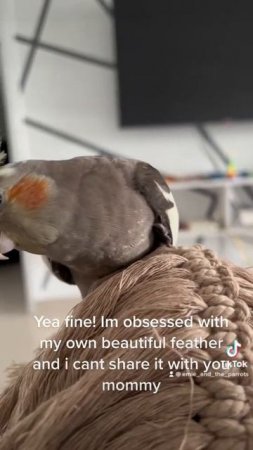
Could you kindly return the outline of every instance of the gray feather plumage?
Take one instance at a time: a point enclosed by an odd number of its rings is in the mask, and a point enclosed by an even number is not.
[[[11,165],[15,172],[7,181],[5,176],[1,182],[1,168],[0,172],[0,185],[13,184],[29,173],[44,177],[52,182],[52,194],[49,201],[41,211],[33,217],[26,217],[25,213],[19,218],[7,213],[0,215],[0,230],[2,229],[18,240],[19,248],[36,253],[43,253],[51,262],[52,269],[57,276],[67,282],[78,284],[83,294],[93,282],[133,262],[149,252],[161,242],[171,245],[175,245],[178,226],[178,217],[176,205],[169,188],[158,171],[144,162],[104,157],[81,157],[63,161],[28,161]],[[4,222],[4,217],[8,217],[8,224]],[[40,239],[43,234],[44,240]]]

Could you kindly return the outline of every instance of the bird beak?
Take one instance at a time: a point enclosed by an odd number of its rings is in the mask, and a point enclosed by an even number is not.
[[[8,257],[4,255],[4,254],[9,252],[15,248],[14,242],[9,239],[5,234],[1,232],[0,235],[0,260],[5,260],[9,259]]]

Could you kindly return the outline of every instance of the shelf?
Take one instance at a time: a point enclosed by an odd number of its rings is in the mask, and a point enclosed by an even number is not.
[[[213,238],[214,237],[224,237],[222,236],[234,237],[239,236],[253,239],[253,227],[251,228],[247,227],[241,227],[240,226],[236,227],[220,228],[216,230],[208,230],[208,233],[204,230],[180,230],[179,233],[179,245],[181,239],[196,239],[199,237],[205,236]]]
[[[222,178],[203,180],[194,180],[184,181],[172,182],[168,182],[168,184],[173,191],[181,190],[203,189],[212,189],[223,188],[227,187],[230,188],[246,186],[253,186],[253,177],[238,177],[234,178]]]

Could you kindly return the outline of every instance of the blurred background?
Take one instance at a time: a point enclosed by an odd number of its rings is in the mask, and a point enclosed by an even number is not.
[[[1,148],[6,150],[10,161],[29,159],[65,159],[82,155],[108,154],[145,160],[160,170],[170,185],[177,202],[181,217],[179,244],[186,245],[201,243],[215,250],[222,257],[247,267],[253,265],[253,33],[252,21],[253,5],[251,1],[221,0],[217,3],[210,0],[89,0],[0,0],[0,132]],[[13,252],[8,263],[0,263],[0,332],[9,344],[1,349],[1,371],[13,360],[20,361],[29,358],[39,336],[32,319],[33,313],[62,317],[79,298],[77,289],[64,284],[52,277],[40,257]]]

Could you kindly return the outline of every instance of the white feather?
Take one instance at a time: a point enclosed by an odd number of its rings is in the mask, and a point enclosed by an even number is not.
[[[14,167],[10,167],[6,166],[7,167],[0,168],[0,177],[5,177],[12,176],[16,173],[16,169]]]
[[[171,231],[172,233],[173,245],[176,245],[178,237],[179,225],[179,216],[177,206],[173,196],[171,192],[168,192],[163,189],[159,184],[159,183],[155,181],[155,183],[158,188],[166,200],[172,202],[174,205],[174,207],[166,209],[166,213],[169,219]]]

